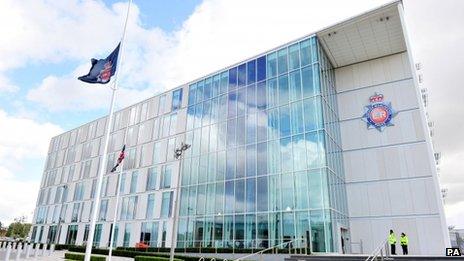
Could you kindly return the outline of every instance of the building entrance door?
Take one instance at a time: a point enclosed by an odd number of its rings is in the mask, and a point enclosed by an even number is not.
[[[349,247],[350,245],[349,240],[349,236],[348,229],[344,228],[345,227],[340,227],[339,232],[339,253],[344,254],[350,253],[350,249]]]

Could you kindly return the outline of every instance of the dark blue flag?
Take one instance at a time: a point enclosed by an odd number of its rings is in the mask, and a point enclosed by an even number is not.
[[[92,66],[88,74],[80,77],[78,79],[85,82],[90,83],[97,83],[104,84],[108,83],[113,75],[115,74],[116,70],[117,63],[120,45],[120,42],[115,50],[105,59],[99,59],[99,60],[92,58],[91,60]]]

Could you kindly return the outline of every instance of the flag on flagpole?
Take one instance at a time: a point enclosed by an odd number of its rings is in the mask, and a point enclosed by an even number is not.
[[[120,47],[120,42],[116,48],[107,58],[103,59],[96,59],[92,58],[91,63],[92,65],[88,74],[77,78],[80,80],[89,83],[97,83],[104,84],[108,83],[113,75],[115,74],[117,65],[119,51]]]
[[[126,146],[124,145],[121,151],[117,160],[117,162],[115,166],[111,169],[111,173],[116,171],[117,168],[123,160],[125,156],[125,148]]]

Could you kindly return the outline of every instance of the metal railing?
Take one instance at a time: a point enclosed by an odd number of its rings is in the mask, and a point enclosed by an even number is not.
[[[372,253],[365,261],[370,261],[377,260],[377,258],[380,258],[382,261],[386,259],[390,256],[388,241],[386,238],[382,243],[378,245]]]
[[[308,247],[307,245],[307,241],[304,237],[300,239],[296,239],[279,244],[260,251],[239,258],[234,260],[235,261],[239,261],[244,260],[253,256],[259,255],[259,261],[263,261],[263,255],[264,253],[272,250],[273,255],[274,254],[278,254],[279,249],[280,247],[284,247],[284,248],[288,247],[288,253],[292,255],[292,249],[294,250],[294,254],[298,254],[298,250],[299,250],[299,254],[303,254],[307,255],[307,251]],[[300,247],[301,248],[295,248],[294,245],[298,242],[302,242],[304,247],[304,249]]]

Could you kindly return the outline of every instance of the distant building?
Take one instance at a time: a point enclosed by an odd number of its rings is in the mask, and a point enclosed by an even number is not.
[[[436,170],[435,160],[425,113],[406,34],[401,2],[393,2],[268,51],[116,112],[111,131],[108,166],[100,166],[106,116],[52,138],[35,211],[31,238],[38,242],[55,242],[80,245],[88,240],[89,217],[94,197],[98,169],[106,167],[94,245],[108,248],[119,173],[110,173],[127,132],[127,154],[121,176],[121,195],[116,232],[116,246],[133,246],[141,240],[153,247],[169,247],[172,236],[176,237],[177,247],[230,248],[264,248],[297,238],[306,238],[313,252],[342,252],[342,237],[346,251],[370,253],[385,240],[390,229],[409,235],[411,254],[443,254],[444,248],[450,244]],[[177,234],[171,235],[174,194],[181,192]],[[192,145],[180,163],[174,156],[174,150],[182,141]],[[182,186],[177,191],[176,184],[180,177]]]
[[[464,252],[464,229],[453,229],[455,228],[449,230],[450,235],[451,247],[456,247],[460,248],[461,251]]]

